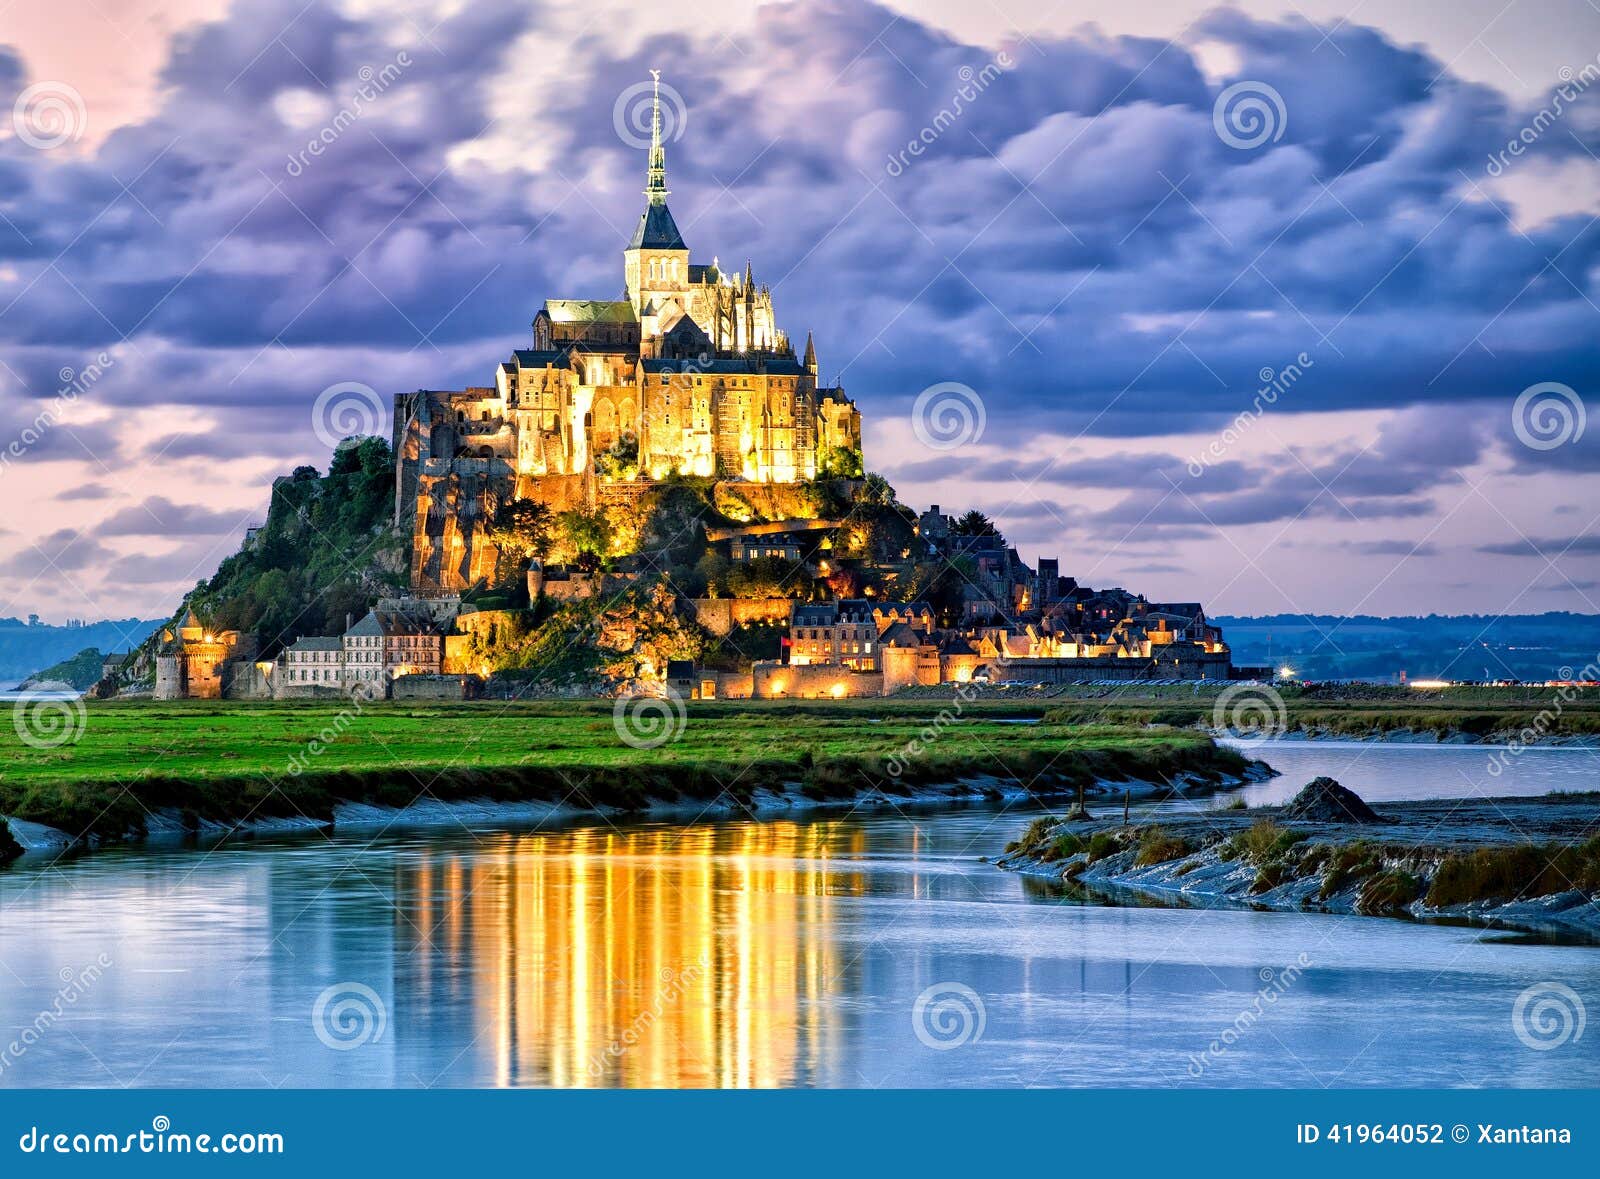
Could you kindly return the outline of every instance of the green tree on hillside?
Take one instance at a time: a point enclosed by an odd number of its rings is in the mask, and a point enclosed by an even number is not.
[[[533,500],[514,499],[499,506],[487,531],[487,538],[498,550],[501,560],[500,579],[504,580],[517,577],[525,572],[531,560],[547,558],[554,542],[555,517],[548,505]]]

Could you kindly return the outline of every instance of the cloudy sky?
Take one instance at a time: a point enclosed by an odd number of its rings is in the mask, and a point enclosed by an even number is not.
[[[912,503],[988,510],[1028,557],[1056,555],[1081,581],[1206,602],[1215,613],[1600,611],[1600,422],[1583,429],[1600,385],[1600,9],[1587,0],[1202,4],[957,0],[537,4],[520,0],[0,0],[0,599],[0,613],[65,617],[163,613],[263,516],[269,479],[300,462],[327,462],[317,395],[344,381],[392,392],[487,383],[545,297],[615,297],[644,174],[631,89],[658,66],[669,88],[672,207],[697,260],[755,264],[792,336],[814,331],[823,371],[854,394],[866,420],[867,458]]]

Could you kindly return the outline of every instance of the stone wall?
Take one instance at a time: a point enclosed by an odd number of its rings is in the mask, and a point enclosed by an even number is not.
[[[707,630],[720,636],[726,636],[737,626],[759,623],[788,623],[792,602],[786,598],[762,599],[722,598],[718,599],[687,599],[688,608],[697,622]]]
[[[783,664],[762,662],[753,665],[753,695],[758,698],[844,698],[880,696],[884,694],[884,675],[880,672],[855,672],[840,666],[818,665],[791,666]]]
[[[221,665],[221,696],[227,699],[254,700],[264,700],[273,698],[273,664],[262,665],[252,661],[234,660]]]
[[[273,699],[339,701],[350,699],[341,688],[335,685],[327,684],[299,683],[293,684],[279,683],[274,685]]]
[[[392,698],[396,700],[465,700],[478,698],[481,682],[476,675],[442,675],[414,674],[396,677],[392,685]]]

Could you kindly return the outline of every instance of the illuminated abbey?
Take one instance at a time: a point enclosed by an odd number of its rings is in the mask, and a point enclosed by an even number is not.
[[[492,573],[495,554],[482,533],[497,507],[511,498],[540,500],[558,509],[594,509],[634,494],[672,473],[759,484],[792,484],[825,474],[860,470],[860,414],[838,388],[819,388],[817,358],[809,335],[801,357],[776,322],[770,288],[757,285],[748,262],[742,274],[695,262],[670,212],[658,92],[653,110],[644,211],[624,254],[622,298],[611,300],[548,299],[533,318],[533,347],[516,351],[497,369],[493,386],[403,394],[396,398],[397,522],[412,533],[412,584],[417,590],[450,592]]]

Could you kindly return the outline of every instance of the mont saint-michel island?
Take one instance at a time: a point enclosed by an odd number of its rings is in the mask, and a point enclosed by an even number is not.
[[[25,755],[0,779],[15,852],[182,831],[192,837],[362,823],[429,811],[543,821],[582,813],[771,814],[802,808],[1063,800],[1084,823],[1089,803],[1201,799],[1271,778],[1273,768],[1213,738],[1253,726],[1369,737],[1402,723],[1439,736],[1512,732],[1536,722],[1511,709],[1491,718],[1436,708],[1437,693],[1363,712],[1341,697],[1298,692],[1287,668],[1237,665],[1222,631],[1197,600],[1154,600],[1126,587],[1085,585],[1050,555],[1029,563],[980,510],[904,504],[862,450],[862,410],[824,371],[812,333],[798,350],[752,263],[696,262],[670,208],[658,80],[654,78],[643,210],[622,252],[621,299],[549,298],[533,314],[531,347],[513,351],[484,386],[396,393],[390,435],[341,438],[325,471],[306,466],[273,481],[268,516],[134,651],[99,663],[85,704],[32,702],[47,730],[50,710],[90,709],[55,721],[70,736],[47,761]],[[1083,840],[1034,825],[1007,866],[1092,879],[1070,854]],[[1140,864],[1200,847],[1155,828],[1130,853]],[[339,398],[377,396],[365,386],[335,386],[316,399],[318,416],[340,421]],[[1542,738],[1588,724],[1581,707]],[[158,758],[140,761],[149,734],[160,733]],[[1253,897],[1252,879],[1227,883]]]
[[[347,439],[325,477],[304,469],[274,484],[271,515],[134,658],[107,670],[102,694],[173,699],[339,699],[353,690],[401,699],[528,698],[647,694],[687,700],[874,698],[963,684],[1230,680],[1271,674],[1234,666],[1225,638],[1198,601],[1152,601],[1132,589],[1083,585],[1053,556],[1028,564],[981,511],[904,505],[863,456],[861,411],[842,388],[822,384],[818,347],[808,331],[799,351],[754,269],[695,260],[672,214],[657,94],[641,216],[622,253],[621,299],[548,298],[532,317],[532,347],[513,351],[484,386],[395,395],[392,440]],[[298,608],[260,600],[260,583],[297,544],[308,546]],[[351,516],[347,545],[368,529],[382,534],[351,553],[321,530],[300,531],[308,515]],[[363,566],[316,585],[325,558]]]

